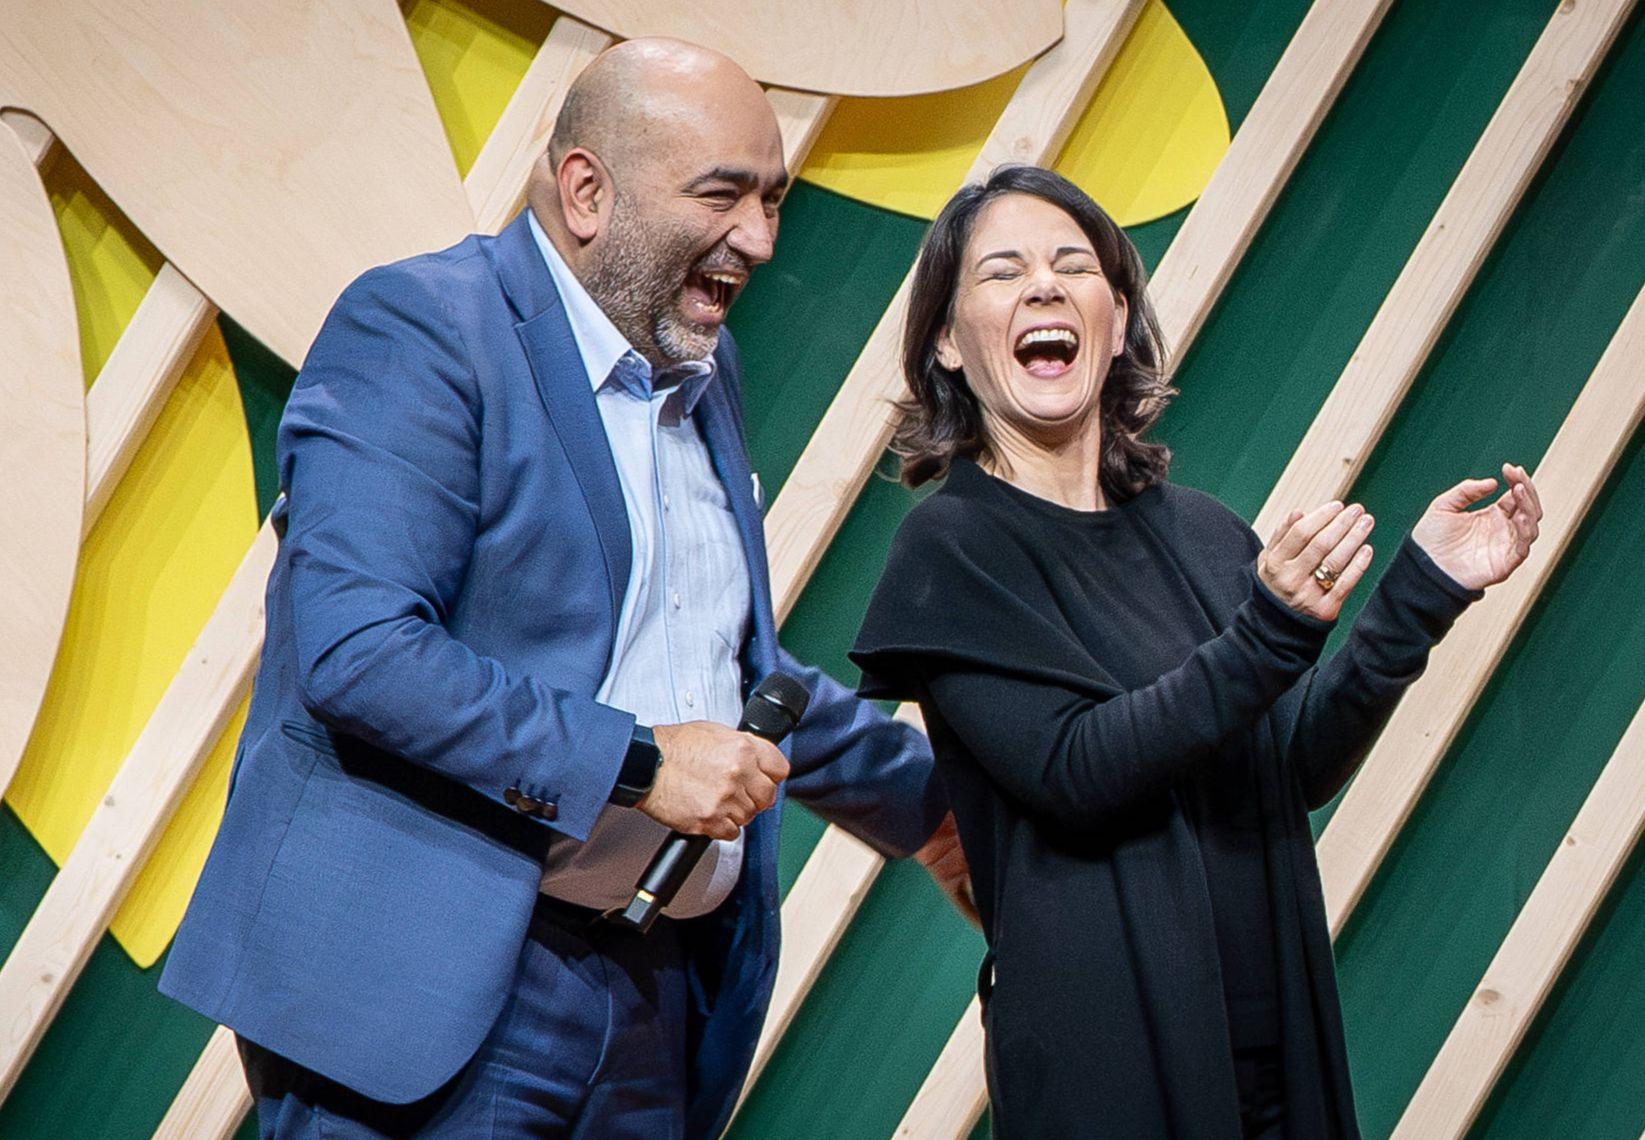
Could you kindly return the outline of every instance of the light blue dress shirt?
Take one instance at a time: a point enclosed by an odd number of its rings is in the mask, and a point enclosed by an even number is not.
[[[592,299],[553,246],[533,215],[527,222],[562,298],[614,457],[630,527],[633,557],[609,669],[595,697],[652,725],[704,720],[735,726],[742,710],[739,655],[751,622],[751,592],[748,571],[728,499],[691,413],[714,375],[713,361],[689,362],[666,372],[662,387],[654,386],[651,368]],[[542,889],[556,898],[603,910],[627,905],[643,870],[667,835],[667,829],[639,811],[611,806],[603,811],[585,844],[558,835],[550,848]],[[714,842],[665,914],[689,918],[710,911],[729,895],[741,869],[743,838]]]

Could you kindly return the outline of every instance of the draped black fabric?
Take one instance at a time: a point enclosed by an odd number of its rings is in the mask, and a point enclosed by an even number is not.
[[[914,509],[899,532],[854,650],[865,696],[919,701],[959,823],[990,951],[983,984],[989,1082],[998,1136],[1239,1137],[1234,1047],[1278,1040],[1289,1137],[1357,1137],[1331,953],[1307,815],[1346,782],[1403,691],[1424,669],[1429,649],[1477,593],[1462,589],[1406,539],[1337,654],[1316,667],[1330,625],[1292,612],[1255,578],[1259,541],[1236,515],[1201,493],[1164,483],[1100,512],[1077,512],[1025,493],[961,459],[942,488]]]

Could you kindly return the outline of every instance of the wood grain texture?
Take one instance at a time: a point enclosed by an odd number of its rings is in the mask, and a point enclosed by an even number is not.
[[[76,306],[55,215],[34,165],[48,150],[36,132],[28,146],[10,129],[0,126],[0,292],[6,299],[0,310],[0,407],[4,407],[4,446],[0,448],[0,584],[8,601],[0,617],[0,792],[16,772],[50,678],[66,620],[75,579],[85,498],[86,412]]]
[[[1645,383],[1641,382],[1640,360],[1645,359],[1645,295],[1636,298],[1533,474],[1546,512],[1540,535],[1527,562],[1463,614],[1432,654],[1426,674],[1406,692],[1321,837],[1317,848],[1328,919],[1333,938],[1340,933],[1531,607],[1560,560],[1645,411]]]
[[[961,4],[945,0],[833,0],[825,5],[808,0],[766,0],[752,4],[735,0],[703,0],[691,5],[658,4],[651,0],[556,0],[552,7],[624,39],[662,34],[722,50],[762,83],[825,94],[868,96],[910,95],[959,88],[1000,75],[1048,50],[1062,32],[1062,15],[1055,0],[974,0]]]
[[[1596,0],[1558,8],[1521,68],[1268,499],[1254,526],[1258,534],[1268,535],[1288,511],[1346,495],[1567,121],[1634,5],[1634,0]]]
[[[30,110],[46,124],[142,232],[205,294],[292,365],[298,363],[334,299],[348,281],[368,267],[453,243],[469,231],[473,220],[428,87],[394,0],[298,0],[274,5],[250,0],[0,0],[0,103]]]
[[[1487,1100],[1629,858],[1645,826],[1645,711],[1644,707],[1634,717],[1427,1072],[1392,1135],[1400,1140],[1435,1140],[1464,1137]]]
[[[94,382],[86,401],[88,445],[87,460],[88,480],[83,530],[89,534],[218,313],[216,308],[168,261],[162,267]]]
[[[232,1031],[220,1026],[213,1033],[185,1082],[154,1134],[154,1140],[226,1140],[234,1134],[253,1105]]]
[[[261,642],[264,582],[273,563],[277,543],[271,525],[265,524],[214,612],[132,748],[107,793],[31,917],[0,971],[0,1098],[11,1090],[185,791],[250,686]]]
[[[1328,0],[1311,6],[1233,139],[1230,147],[1155,271],[1150,290],[1173,368],[1182,360],[1300,158],[1387,11],[1391,0]]]

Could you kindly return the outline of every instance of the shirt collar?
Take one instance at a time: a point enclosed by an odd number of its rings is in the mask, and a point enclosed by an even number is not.
[[[716,373],[714,359],[686,361],[663,371],[664,385],[655,384],[650,363],[638,353],[586,290],[528,209],[528,226],[561,297],[585,370],[595,392],[613,380],[613,371],[622,357],[632,353],[638,365],[634,382],[630,383],[619,373],[615,381],[632,394],[647,400],[661,387],[677,387],[679,417],[689,416]],[[637,391],[633,383],[643,385]]]

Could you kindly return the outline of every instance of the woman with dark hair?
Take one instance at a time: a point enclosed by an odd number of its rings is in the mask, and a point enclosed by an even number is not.
[[[1143,438],[1171,396],[1141,263],[1129,240],[1085,193],[1050,171],[1010,166],[956,195],[931,227],[915,272],[903,358],[908,387],[894,441],[908,485],[944,478],[901,528],[852,655],[863,670],[863,695],[919,701],[954,807],[989,949],[980,978],[996,1136],[1357,1137],[1328,932],[1307,815],[1344,785],[1434,644],[1467,605],[1525,561],[1542,511],[1525,470],[1504,464],[1507,489],[1488,509],[1468,510],[1496,487],[1495,479],[1467,479],[1437,497],[1397,551],[1338,653],[1315,667],[1341,605],[1370,565],[1372,519],[1355,503],[1292,511],[1264,545],[1237,516],[1207,496],[1167,482],[1169,450]]]

